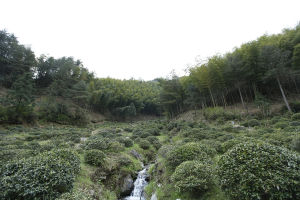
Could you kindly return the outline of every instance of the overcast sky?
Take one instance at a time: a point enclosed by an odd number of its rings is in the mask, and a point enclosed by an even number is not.
[[[283,28],[293,28],[300,20],[300,0],[225,0],[104,0],[9,0],[0,0],[1,9],[0,14],[0,29],[5,29],[10,33],[14,33],[18,38],[21,44],[30,45],[37,56],[44,54],[55,57],[70,56],[81,60],[88,69],[95,72],[98,77],[131,78],[149,80],[159,77],[166,77],[174,69],[180,75],[184,75],[184,69],[195,64],[197,60],[204,59],[217,53],[223,54],[242,44],[265,34],[279,33]]]

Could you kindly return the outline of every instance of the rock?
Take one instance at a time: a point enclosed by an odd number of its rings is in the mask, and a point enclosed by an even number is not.
[[[130,195],[130,194],[134,187],[134,182],[132,177],[129,173],[123,180],[121,186],[120,191],[121,189],[121,196],[126,196]]]
[[[135,150],[134,149],[129,152],[137,159],[140,160],[142,160],[142,158],[140,154]]]
[[[95,195],[95,191],[94,190],[90,190],[89,193],[92,197],[93,196]]]
[[[154,195],[153,193],[150,200],[157,200],[157,196],[155,191]]]
[[[148,174],[146,174],[145,179],[147,182],[150,182],[150,175]]]

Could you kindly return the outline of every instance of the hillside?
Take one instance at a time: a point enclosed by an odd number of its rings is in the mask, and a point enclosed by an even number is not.
[[[43,55],[37,57],[32,50],[19,43],[15,35],[0,30],[0,199],[30,200],[34,199],[53,200],[176,200],[293,200],[300,199],[300,72],[300,24],[294,28],[285,29],[279,34],[262,36],[253,41],[248,42],[223,55],[216,55],[190,68],[186,76],[179,77],[174,74],[168,78],[158,78],[152,81],[134,80],[122,80],[111,78],[99,78],[83,66],[82,62],[71,57],[56,58]]]
[[[149,182],[145,189],[145,198],[150,199],[152,195],[160,199],[172,200],[177,198],[189,200],[212,199],[228,200],[236,197],[234,186],[238,188],[239,193],[247,196],[239,196],[240,199],[248,199],[247,195],[263,195],[258,188],[267,187],[266,194],[274,195],[277,200],[276,195],[291,195],[291,199],[295,199],[299,192],[300,136],[299,114],[289,114],[273,113],[273,117],[261,118],[260,114],[244,116],[242,113],[228,109],[216,108],[204,110],[204,115],[199,111],[199,119],[190,121],[187,117],[189,113],[182,114],[179,119],[170,121],[162,120],[150,120],[131,123],[117,123],[107,122],[91,125],[85,128],[63,125],[45,125],[38,127],[29,127],[8,125],[1,128],[1,194],[4,199],[13,197],[17,199],[19,195],[26,195],[24,199],[31,199],[43,195],[51,198],[60,196],[59,194],[64,193],[59,199],[116,199],[130,194],[133,181],[138,171],[142,169],[141,163],[149,165]],[[242,171],[234,177],[230,172],[219,170],[225,170],[223,162],[224,158],[231,160],[232,152],[237,151],[239,144],[245,147],[257,148],[268,147],[249,154],[249,157],[244,157],[244,162],[257,162],[258,166],[254,167],[250,179],[247,171]],[[276,156],[275,151],[280,153],[281,159],[292,159],[288,162],[295,162],[289,171],[285,171],[285,160],[270,163],[263,155]],[[13,187],[15,178],[30,178],[30,187],[22,181],[20,187],[31,193],[25,193]],[[244,186],[231,184],[226,186],[223,177],[233,178],[237,178],[244,182]],[[44,177],[47,181],[43,180],[42,176],[48,167],[56,171],[57,175]],[[61,166],[75,172],[61,172],[57,162],[65,163]],[[261,180],[255,191],[251,189],[253,180]],[[19,166],[12,177],[10,169],[15,162]],[[35,176],[31,176],[28,170],[28,165],[36,170]],[[268,166],[271,170],[277,169],[277,173],[270,176],[262,173],[270,173]],[[51,164],[52,154],[61,158]],[[267,164],[263,171],[258,167]],[[235,166],[231,163],[236,170],[244,165]],[[55,178],[66,182],[54,182]],[[205,163],[206,168],[196,168],[203,165]],[[192,165],[192,171],[187,170]],[[37,166],[46,166],[46,168],[41,168]],[[39,187],[34,186],[39,182]],[[289,176],[290,172],[294,176]],[[279,192],[276,187],[280,187]]]

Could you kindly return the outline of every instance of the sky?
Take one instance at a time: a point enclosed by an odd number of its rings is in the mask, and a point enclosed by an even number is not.
[[[272,34],[279,33],[285,28],[294,28],[300,21],[300,0],[177,0],[25,0],[0,0],[1,9],[0,16],[0,29],[4,29],[10,33],[14,33],[20,43],[31,47],[37,56],[43,54],[57,58],[64,56],[71,56],[82,61],[85,67],[94,72],[97,77],[109,77],[123,79],[137,79],[150,80],[160,77],[165,77],[173,70],[180,76],[186,74],[185,69],[216,54],[223,54],[242,44],[255,39],[264,34]]]

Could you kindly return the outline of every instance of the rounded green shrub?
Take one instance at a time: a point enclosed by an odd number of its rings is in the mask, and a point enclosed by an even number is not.
[[[126,127],[125,126],[124,131],[128,132],[132,132],[133,130],[133,129],[129,127]]]
[[[271,124],[275,124],[281,120],[281,117],[277,116],[274,116],[270,121]]]
[[[110,145],[110,141],[106,138],[99,137],[97,138],[92,138],[88,140],[85,144],[85,148],[86,150],[90,150],[94,149],[101,150],[103,151],[108,149]]]
[[[5,165],[0,169],[0,199],[22,199],[26,200],[37,199],[54,199],[64,192],[70,191],[73,187],[76,172],[78,172],[80,167],[79,165],[72,165],[77,162],[71,163],[67,160],[63,159],[63,156],[59,156],[55,151],[50,153],[42,153],[37,156],[26,159],[22,159],[17,162],[12,162]]]
[[[282,121],[278,122],[273,126],[276,128],[278,128],[283,129],[289,126],[290,125],[286,122]]]
[[[151,144],[148,140],[145,140],[143,139],[139,141],[139,145],[142,149],[146,149],[145,150],[150,148]]]
[[[123,144],[120,143],[116,141],[112,142],[111,142],[109,146],[109,151],[111,152],[115,152],[116,153],[120,152],[124,150],[124,148]]]
[[[213,108],[206,108],[204,111],[204,117],[208,120],[215,120],[219,119],[223,121],[234,120],[234,119],[238,119],[240,117],[237,114],[230,112],[221,107],[215,107]]]
[[[104,166],[106,156],[102,151],[98,150],[90,150],[86,151],[84,155],[84,159],[85,163],[96,166]]]
[[[129,156],[125,155],[122,155],[118,156],[117,160],[120,166],[128,166],[133,163]]]
[[[133,141],[131,139],[127,138],[125,138],[123,142],[125,147],[132,147],[133,145]]]
[[[167,160],[168,166],[173,169],[174,169],[184,161],[197,160],[205,161],[206,160],[208,161],[211,155],[212,156],[216,154],[216,150],[206,145],[197,143],[188,143],[181,146],[179,146],[171,150],[167,155]]]
[[[260,126],[260,122],[256,119],[252,119],[247,121],[241,124],[244,126],[249,127],[251,127]]]
[[[293,121],[288,124],[291,126],[300,126],[300,121]]]
[[[291,118],[294,120],[300,120],[300,113],[297,113],[293,114]]]
[[[151,135],[155,136],[159,136],[160,134],[160,130],[157,128],[153,128],[148,131]]]
[[[147,140],[152,144],[156,143],[154,142],[159,142],[159,139],[157,137],[153,136],[150,136],[145,139]]]
[[[218,163],[218,172],[222,189],[234,199],[270,199],[274,200],[293,199],[300,199],[300,156],[286,149],[263,142],[245,142],[237,145],[221,157]]]
[[[155,149],[158,149],[162,146],[158,138],[154,136],[150,136],[145,139],[148,140]]]
[[[148,132],[144,132],[140,134],[141,139],[142,138],[146,138],[152,135]]]
[[[80,169],[81,168],[76,166],[80,166],[80,159],[78,154],[74,151],[67,149],[58,149],[49,152],[45,152],[43,155],[51,156],[56,157],[58,157],[66,161],[72,166],[74,166],[73,170],[74,170],[75,173],[79,173]]]
[[[176,183],[175,184],[175,188],[179,191],[177,192],[190,192],[197,193],[197,195],[202,195],[207,191],[211,189],[214,185],[214,180],[213,171],[211,166],[209,163],[197,161],[186,161],[182,163],[175,169],[175,171],[171,177],[172,182]]]
[[[239,137],[235,138],[228,140],[221,144],[221,149],[223,153],[227,152],[228,150],[232,148],[236,145],[247,141],[256,141],[255,139],[248,137]]]
[[[294,139],[293,140],[291,144],[291,148],[299,153],[300,153],[300,137],[298,137]]]

